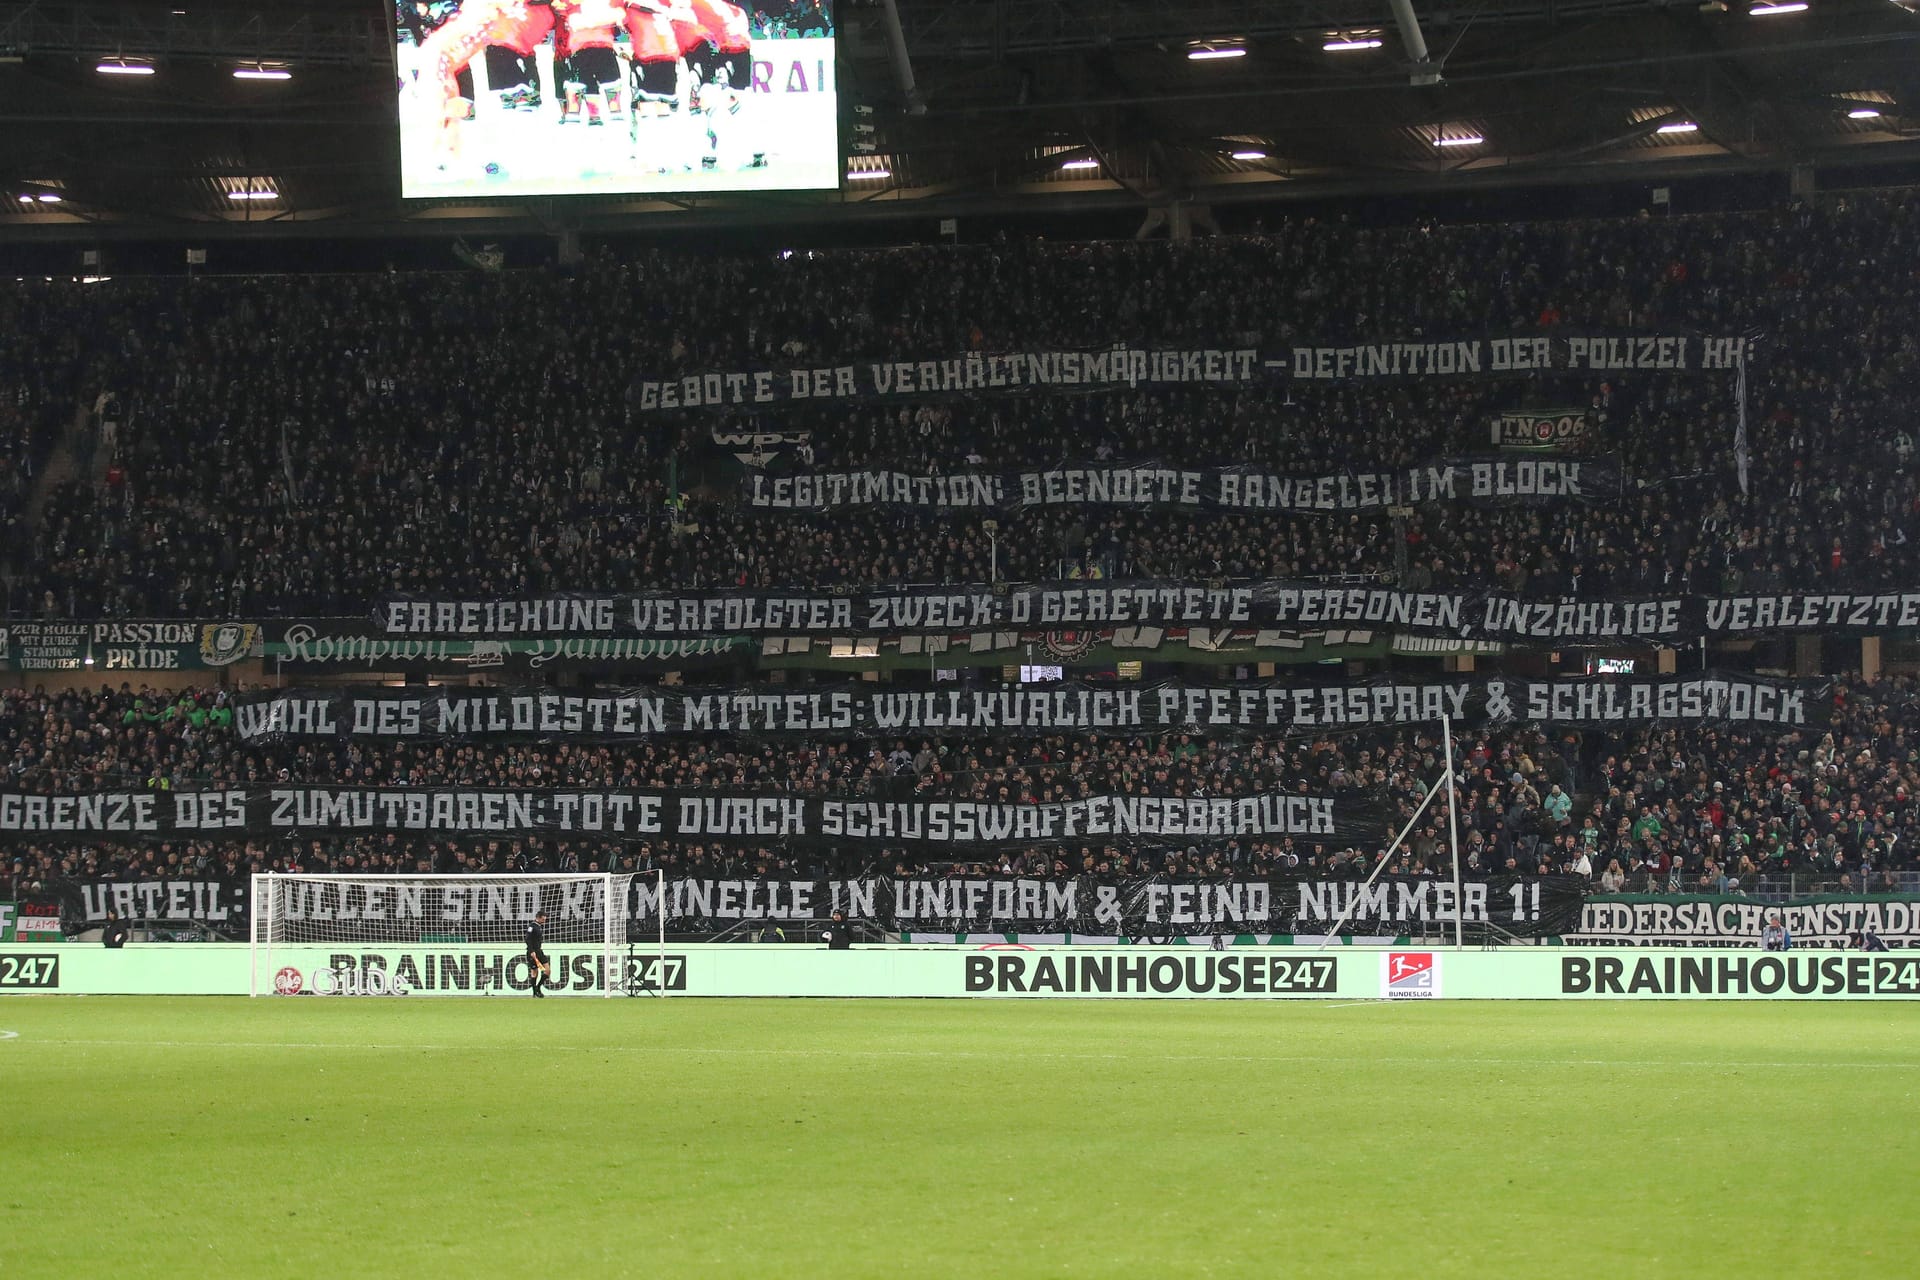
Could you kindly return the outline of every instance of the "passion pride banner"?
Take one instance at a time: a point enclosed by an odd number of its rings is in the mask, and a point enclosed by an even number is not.
[[[1020,804],[930,799],[886,800],[857,796],[808,796],[750,791],[560,790],[283,786],[206,792],[100,792],[58,795],[0,792],[0,838],[161,840],[402,833],[441,839],[539,837],[609,839],[683,838],[829,842],[890,847],[1027,846],[1075,842],[1201,841],[1292,836],[1327,844],[1385,843],[1387,819],[1381,806],[1344,798],[1276,793],[1239,799],[1104,795],[1060,803]]]
[[[1850,933],[1862,931],[1877,935],[1891,947],[1920,947],[1920,897],[1825,895],[1784,903],[1770,903],[1740,896],[1704,895],[1594,895],[1583,904],[1577,930],[1566,938],[1572,943],[1658,946],[1759,947],[1768,915],[1779,912],[1795,946],[1845,946]]]
[[[1408,469],[1301,476],[1263,473],[1244,468],[1182,469],[1155,461],[1123,463],[1073,462],[1049,469],[921,475],[881,470],[773,476],[758,470],[744,478],[746,504],[761,509],[819,511],[868,505],[948,510],[1059,506],[1163,506],[1230,511],[1344,512],[1431,502],[1506,503],[1609,502],[1622,496],[1626,478],[1616,458],[1539,457],[1455,457]]]
[[[843,879],[670,878],[663,896],[652,875],[639,875],[631,883],[627,904],[631,925],[658,928],[663,905],[669,929],[698,930],[721,924],[825,919],[838,909],[852,919],[915,931],[1061,933],[1142,938],[1180,934],[1257,932],[1326,937],[1344,915],[1344,930],[1367,935],[1446,930],[1458,914],[1466,925],[1491,925],[1523,937],[1565,935],[1579,920],[1582,882],[1570,877],[1484,877],[1464,881],[1457,896],[1451,880],[1383,876],[1371,886],[1307,874],[1205,881],[1152,877],[1017,878],[872,876]],[[429,877],[395,883],[344,878],[287,882],[276,911],[287,922],[324,923],[335,940],[392,941],[403,932],[458,933],[461,926],[518,929],[538,910],[548,911],[550,936],[579,932],[602,919],[599,895],[517,882],[489,885],[469,877],[448,877],[444,887]],[[197,921],[236,930],[250,915],[248,881],[179,880],[66,880],[53,885],[68,918],[81,925],[102,922],[110,908],[127,918]]]
[[[450,689],[332,688],[242,693],[234,699],[236,731],[250,743],[347,736],[392,739],[495,738],[606,742],[692,734],[823,737],[900,734],[989,735],[1154,731],[1193,728],[1216,732],[1319,732],[1451,719],[1464,726],[1501,725],[1519,721],[1593,727],[1650,722],[1756,724],[1795,729],[1828,720],[1821,684],[1723,673],[1645,677],[1595,677],[1543,680],[1486,677],[1422,682],[1379,680],[1324,686],[1291,686],[1274,682],[1111,684],[1068,683],[988,689],[885,690],[869,686],[791,691],[763,686],[719,690],[613,689],[579,692],[541,688]]]
[[[0,670],[95,672],[173,670],[209,670],[228,666],[260,652],[258,624],[238,622],[208,623],[154,620],[0,622]]]
[[[812,635],[837,637],[1151,626],[1247,627],[1298,630],[1360,628],[1473,640],[1575,645],[1632,642],[1680,645],[1702,638],[1819,632],[1874,634],[1920,629],[1920,590],[1867,594],[1831,593],[1615,598],[1530,598],[1490,592],[1419,591],[1280,580],[1185,582],[1151,578],[1042,583],[873,588],[846,594],[770,591],[546,597],[512,600],[388,599],[375,608],[374,623],[388,637],[463,639]]]
[[[1262,348],[1225,344],[1183,348],[1138,347],[1122,342],[1103,347],[961,354],[933,359],[880,358],[836,365],[697,372],[674,378],[640,378],[632,385],[630,399],[643,412],[704,408],[748,408],[809,402],[971,395],[1092,392],[1126,388],[1172,386],[1242,387],[1281,382],[1480,376],[1540,376],[1556,373],[1648,371],[1709,373],[1737,369],[1750,354],[1751,339],[1683,334],[1558,333]]]

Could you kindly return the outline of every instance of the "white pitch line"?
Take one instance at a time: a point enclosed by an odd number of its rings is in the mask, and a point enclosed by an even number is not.
[[[19,1038],[19,1032],[8,1030],[0,1030],[0,1041],[14,1040]]]
[[[1920,1061],[1786,1061],[1472,1057],[1437,1060],[1428,1056],[1268,1055],[1134,1053],[1075,1053],[1051,1051],[1017,1053],[958,1050],[867,1050],[777,1047],[521,1044],[472,1044],[216,1041],[47,1038],[22,1043],[71,1047],[102,1047],[330,1051],[495,1053],[505,1050],[525,1049],[542,1053],[564,1052],[681,1055],[891,1059],[895,1058],[1013,1060],[1224,1062],[1302,1064],[1389,1064],[1495,1066],[1617,1067],[1654,1069],[1687,1068],[1742,1070],[1799,1069],[1824,1070],[1843,1068],[1912,1070]]]

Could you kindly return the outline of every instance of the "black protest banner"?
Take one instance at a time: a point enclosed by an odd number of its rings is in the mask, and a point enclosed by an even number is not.
[[[1411,928],[1450,925],[1458,914],[1466,925],[1492,924],[1517,936],[1557,936],[1578,920],[1583,882],[1575,877],[1480,877],[1463,881],[1457,899],[1452,881],[1430,877],[1382,876],[1371,884],[1304,873],[1253,879],[1190,880],[1144,877],[1032,880],[979,877],[917,877],[884,879],[872,904],[874,917],[897,928],[949,932],[1069,932],[1080,935],[1137,937],[1174,934],[1259,931],[1312,936],[1341,931],[1365,934],[1398,933]],[[689,881],[669,882],[669,918],[703,904]],[[840,908],[855,916],[864,902]]]
[[[1573,333],[1558,330],[1552,334],[1332,345],[1293,345],[1279,365],[1290,380],[1343,381],[1412,377],[1537,376],[1555,373],[1653,371],[1675,373],[1733,372],[1745,363],[1755,346],[1752,338],[1669,333]]]
[[[1447,878],[1383,876],[1371,885],[1309,873],[1207,880],[1153,876],[1032,878],[944,876],[789,879],[684,877],[666,880],[664,906],[668,928],[688,932],[746,921],[780,922],[826,918],[834,911],[903,931],[988,932],[1069,932],[1081,935],[1143,937],[1217,932],[1328,935],[1344,917],[1343,933],[1373,934],[1444,930],[1459,915],[1466,926],[1492,925],[1520,937],[1567,935],[1580,920],[1581,880],[1569,877],[1477,877],[1463,881],[1458,896]],[[515,882],[509,892],[478,892],[473,876],[419,877],[397,892],[394,881],[340,877],[288,882],[276,910],[287,922],[324,922],[330,940],[393,941],[397,933],[458,931],[461,926],[519,924],[544,908],[556,933],[601,919],[601,896]],[[250,904],[248,880],[184,879],[67,880],[52,886],[71,919],[98,924],[110,909],[130,918],[200,921],[235,930],[247,921]],[[628,886],[627,909],[632,928],[658,928],[664,900],[654,877],[640,874]]]
[[[1386,836],[1385,808],[1367,801],[1294,793],[1235,798],[1099,795],[1063,802],[1021,804],[952,799],[880,799],[859,795],[805,795],[744,790],[552,790],[446,787],[362,787],[305,785],[217,791],[99,792],[52,795],[0,792],[0,839],[216,840],[396,833],[443,839],[569,838],[616,839],[687,838],[756,841],[815,841],[890,848],[1025,847],[1083,841],[1125,843],[1295,837],[1326,843],[1370,843]]]
[[[373,623],[388,639],[546,639],[688,638],[735,635],[883,636],[1146,626],[1251,627],[1296,630],[1359,628],[1472,640],[1568,645],[1627,643],[1682,645],[1706,638],[1808,633],[1872,634],[1920,630],[1920,589],[1871,593],[1776,593],[1734,596],[1590,597],[1527,597],[1483,591],[1411,591],[1382,586],[1346,586],[1302,581],[1117,579],[1039,583],[869,588],[845,594],[772,590],[560,596],[507,600],[388,599],[375,607]]]
[[[701,408],[747,408],[862,399],[898,399],[942,396],[1088,392],[1140,386],[1250,386],[1274,377],[1259,350],[1234,345],[1183,349],[1119,346],[963,355],[939,359],[876,359],[830,366],[703,372],[670,379],[639,379],[633,399],[641,412]]]
[[[1246,468],[1185,469],[1157,461],[1117,463],[1074,461],[1043,469],[922,475],[884,470],[807,473],[780,477],[756,470],[744,477],[744,501],[753,508],[780,511],[819,511],[872,506],[935,510],[966,510],[1058,506],[1174,507],[1213,511],[1339,513],[1430,502],[1483,504],[1615,501],[1625,490],[1625,476],[1616,457],[1537,456],[1532,458],[1457,456],[1410,468],[1308,475],[1273,474]]]
[[[1826,723],[1830,706],[1819,683],[1711,672],[1649,677],[1589,677],[1549,680],[1482,676],[1440,681],[1373,680],[1312,687],[1253,681],[1214,685],[1170,680],[1144,684],[1068,683],[983,689],[887,689],[870,686],[791,690],[762,686],[710,690],[497,688],[482,689],[351,687],[258,691],[234,697],[235,730],[244,742],[343,737],[398,739],[489,738],[604,742],[699,734],[824,737],[924,734],[1004,736],[1195,729],[1216,733],[1322,732],[1453,719],[1465,727],[1497,726],[1520,721],[1586,727],[1655,722],[1796,727]]]
[[[1676,895],[1593,895],[1584,903],[1577,926],[1565,938],[1574,943],[1657,946],[1758,947],[1768,916],[1778,911],[1795,945],[1843,946],[1853,932],[1870,932],[1894,947],[1920,947],[1920,897],[1823,894],[1779,904],[1736,895],[1708,894]]]
[[[64,919],[81,923],[103,923],[110,909],[126,920],[193,922],[216,926],[230,935],[243,931],[250,914],[249,878],[220,879],[208,876],[182,876],[173,878],[131,879],[55,879],[47,884],[48,893],[59,899]]]
[[[878,358],[824,366],[701,371],[674,377],[639,377],[631,388],[630,400],[642,413],[705,408],[749,409],[821,402],[961,396],[1082,393],[1145,387],[1243,387],[1292,382],[1449,377],[1535,377],[1566,373],[1647,371],[1708,374],[1740,368],[1751,352],[1751,339],[1676,333],[1556,333],[1357,343],[1322,343],[1263,349],[1233,343],[1181,348],[1136,346],[1124,341],[1098,347],[960,354],[931,358]]]

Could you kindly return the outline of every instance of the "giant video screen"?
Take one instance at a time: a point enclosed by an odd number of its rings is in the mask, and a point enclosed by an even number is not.
[[[841,181],[832,0],[396,0],[395,36],[404,198],[827,189]]]

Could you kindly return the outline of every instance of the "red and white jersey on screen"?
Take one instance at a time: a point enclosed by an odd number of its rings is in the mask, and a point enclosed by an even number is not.
[[[557,56],[566,57],[579,50],[591,48],[615,48],[616,34],[626,18],[626,6],[616,0],[556,0],[553,6],[558,24],[555,37]]]
[[[676,59],[682,54],[676,21],[692,22],[692,12],[688,0],[626,0],[625,24],[631,48],[631,58],[637,62],[656,62]]]
[[[741,53],[750,51],[751,41],[748,16],[743,8],[726,0],[689,0],[690,21],[675,20],[681,54],[689,53],[702,42],[711,43],[720,53]]]

